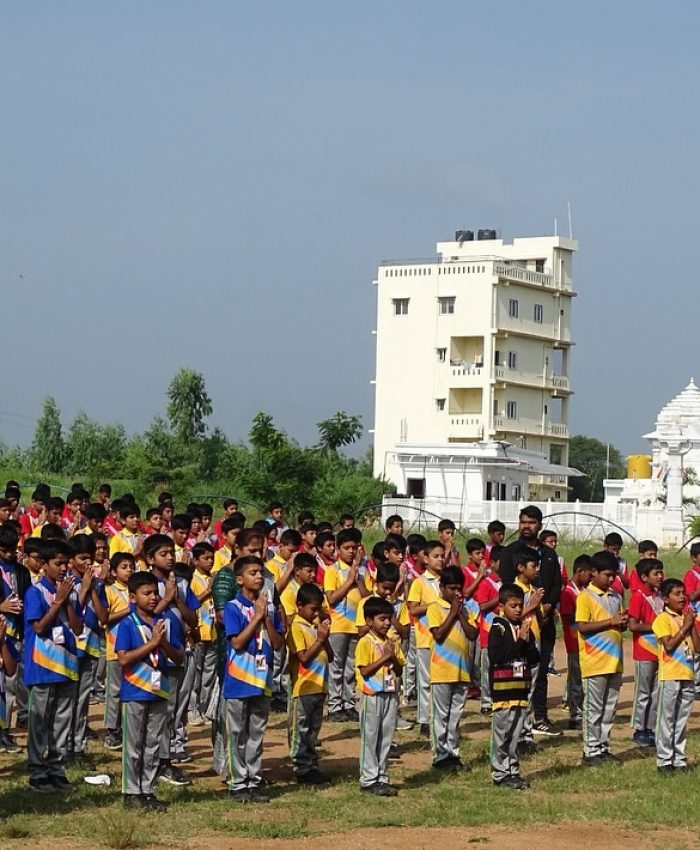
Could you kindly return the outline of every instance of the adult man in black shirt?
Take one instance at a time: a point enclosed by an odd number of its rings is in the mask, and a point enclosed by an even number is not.
[[[542,527],[542,512],[534,504],[523,508],[519,515],[519,539],[503,549],[500,562],[500,578],[504,583],[515,581],[517,555],[525,551],[530,554],[535,551],[539,567],[538,585],[543,589],[540,658],[539,670],[533,695],[533,707],[534,719],[533,732],[540,735],[557,736],[561,734],[550,722],[547,715],[547,706],[548,670],[555,643],[556,633],[554,614],[559,601],[561,590],[561,573],[558,558],[554,550],[540,545],[537,537]]]

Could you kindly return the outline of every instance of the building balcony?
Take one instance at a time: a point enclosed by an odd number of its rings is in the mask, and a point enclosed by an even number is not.
[[[461,414],[450,414],[449,419],[449,430],[448,435],[451,440],[482,440],[484,431],[483,416],[476,414],[465,413]]]
[[[556,396],[570,394],[568,377],[557,375],[545,375],[512,369],[502,366],[495,366],[493,372],[494,381],[506,384],[513,384],[541,389],[548,389]]]
[[[547,423],[546,432],[548,436],[564,438],[568,438],[568,428],[566,424],[560,423]]]
[[[530,434],[534,435],[556,437],[562,439],[568,439],[568,426],[562,423],[547,423],[544,425],[540,422],[529,419],[509,419],[502,415],[493,416],[492,425],[492,431],[511,434]]]
[[[482,386],[483,382],[488,379],[488,371],[482,366],[467,365],[459,366],[450,365],[449,370],[450,378],[449,383],[450,387],[458,388],[465,387],[467,388],[472,387]]]
[[[566,292],[572,292],[572,284],[570,278],[566,277],[563,281],[559,282],[555,281],[554,276],[547,273],[534,271],[518,266],[498,262],[494,262],[493,269],[494,273],[501,279],[541,289],[560,290]]]

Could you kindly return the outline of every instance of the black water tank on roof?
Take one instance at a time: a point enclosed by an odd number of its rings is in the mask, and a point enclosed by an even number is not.
[[[497,238],[497,234],[496,230],[492,229],[479,229],[477,233],[477,240],[494,240]]]
[[[469,230],[457,230],[455,233],[455,241],[461,242],[470,241],[474,241],[474,232]]]

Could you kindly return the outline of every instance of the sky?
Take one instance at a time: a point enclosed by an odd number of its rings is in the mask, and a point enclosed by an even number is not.
[[[53,394],[67,423],[79,408],[103,422],[120,421],[133,433],[165,410],[166,384],[181,366],[202,371],[214,405],[212,420],[233,439],[244,438],[255,413],[263,409],[301,443],[314,442],[317,422],[340,410],[361,415],[365,428],[372,428],[376,267],[383,258],[426,257],[457,228],[497,227],[507,239],[566,230],[567,202],[571,204],[574,236],[581,243],[574,270],[571,432],[596,436],[628,452],[642,451],[658,410],[700,372],[696,330],[698,275],[691,249],[697,236],[700,189],[697,37],[700,7],[696,2],[493,2],[265,2],[146,0],[0,2],[0,63],[3,130],[0,136],[0,269],[5,357],[0,400],[0,439],[28,445],[45,396]]]

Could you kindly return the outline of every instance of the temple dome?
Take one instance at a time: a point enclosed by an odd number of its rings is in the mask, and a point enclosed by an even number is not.
[[[695,427],[700,427],[700,390],[691,377],[690,383],[677,395],[661,409],[657,419],[657,425],[668,424],[688,425],[692,423]]]

